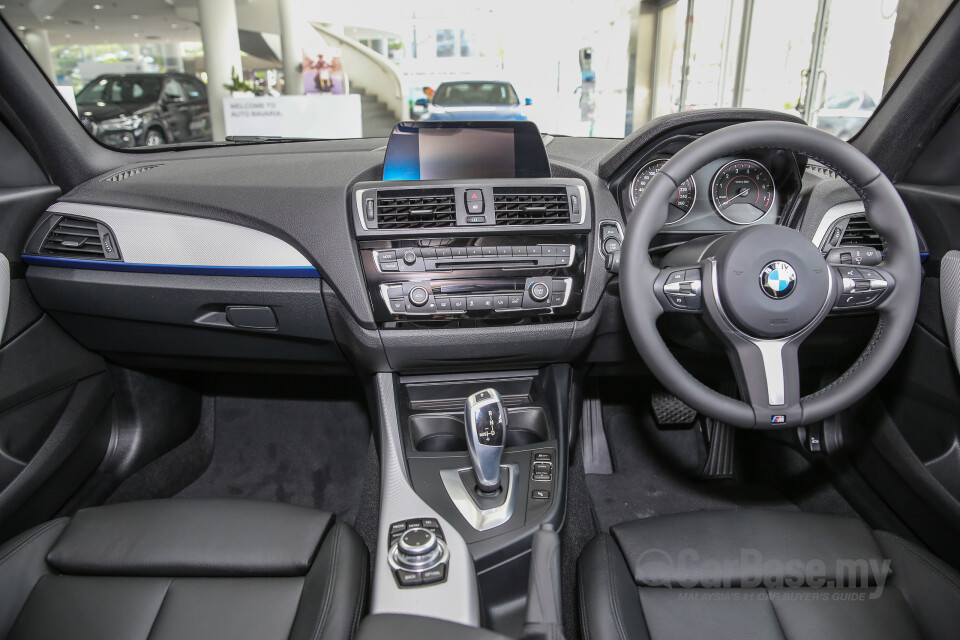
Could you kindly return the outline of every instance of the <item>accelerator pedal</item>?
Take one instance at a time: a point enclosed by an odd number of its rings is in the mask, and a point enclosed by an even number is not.
[[[734,477],[735,445],[735,430],[731,425],[708,418],[704,418],[704,429],[707,440],[708,449],[707,458],[700,476],[704,479],[726,479]]]

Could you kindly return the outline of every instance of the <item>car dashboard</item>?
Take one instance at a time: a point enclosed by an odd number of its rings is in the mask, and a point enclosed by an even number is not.
[[[607,269],[607,258],[618,250],[644,181],[675,152],[713,129],[735,123],[728,115],[680,114],[655,122],[622,141],[544,137],[551,177],[382,182],[384,150],[381,140],[329,141],[164,152],[94,178],[61,197],[40,220],[23,252],[30,287],[39,303],[84,345],[119,362],[140,365],[201,368],[263,367],[417,372],[490,369],[578,361],[618,361],[635,358],[625,338],[614,277]],[[759,150],[715,160],[685,181],[690,193],[679,194],[652,250],[661,254],[692,238],[728,233],[749,224],[800,224],[790,218],[806,180],[823,179],[805,170],[806,159],[784,150]],[[863,211],[851,189],[849,215],[831,221],[837,224]],[[742,119],[786,118],[762,112]]]

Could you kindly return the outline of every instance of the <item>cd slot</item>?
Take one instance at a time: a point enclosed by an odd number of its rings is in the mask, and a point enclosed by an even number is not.
[[[535,267],[539,266],[537,260],[524,259],[518,260],[505,260],[481,260],[443,261],[437,260],[432,267],[428,264],[428,270],[457,270],[514,268]]]

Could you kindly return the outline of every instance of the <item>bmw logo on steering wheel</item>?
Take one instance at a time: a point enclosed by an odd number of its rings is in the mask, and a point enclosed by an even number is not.
[[[760,275],[760,286],[764,293],[769,297],[775,299],[782,299],[788,297],[794,290],[796,286],[796,272],[792,266],[783,261],[774,261],[767,264],[762,271]]]

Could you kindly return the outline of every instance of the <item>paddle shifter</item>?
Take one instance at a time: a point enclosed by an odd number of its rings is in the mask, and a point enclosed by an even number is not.
[[[465,420],[466,437],[478,491],[482,495],[496,495],[501,487],[501,458],[505,444],[508,424],[508,414],[501,397],[496,390],[489,388],[473,394],[466,399]]]

